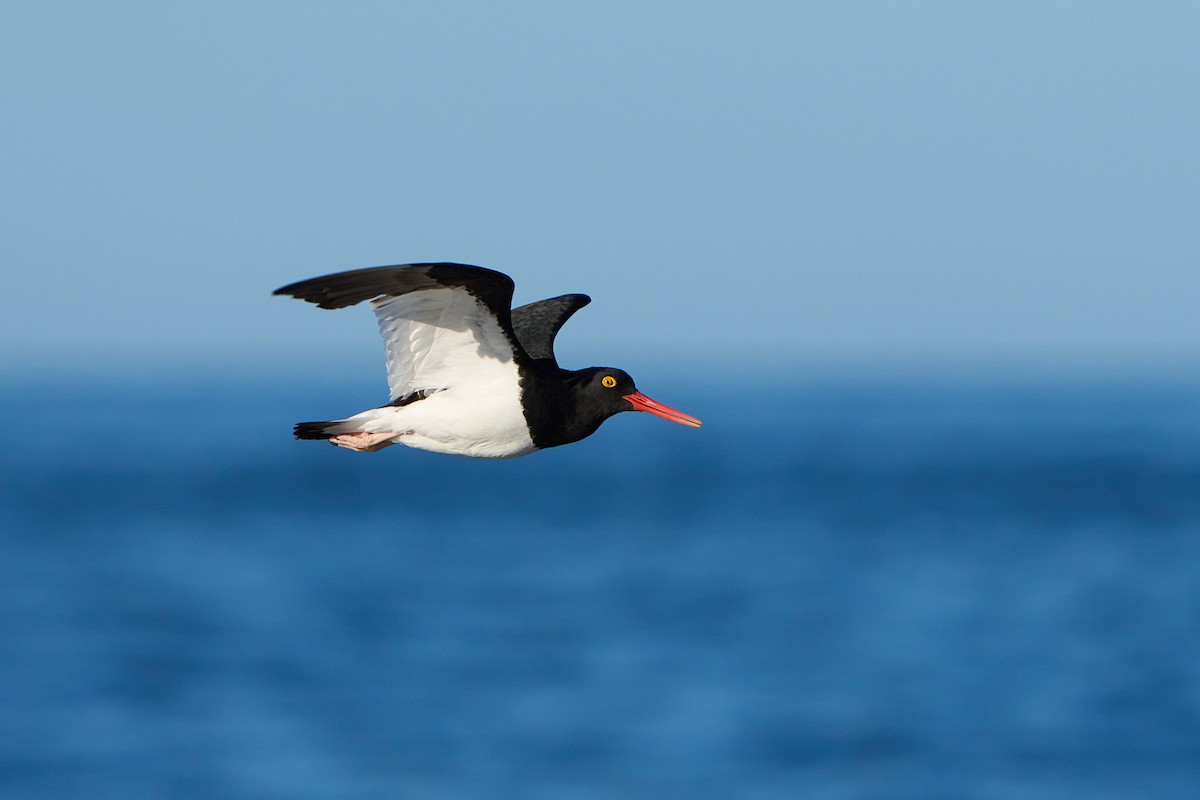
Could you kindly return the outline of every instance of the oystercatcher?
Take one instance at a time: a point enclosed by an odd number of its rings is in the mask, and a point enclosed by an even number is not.
[[[699,427],[700,421],[644,396],[625,371],[607,366],[568,371],[559,367],[553,351],[554,337],[569,317],[591,301],[586,294],[568,294],[511,309],[514,281],[504,273],[480,267],[453,263],[420,263],[353,270],[294,283],[274,291],[335,310],[369,300],[385,341],[391,402],[339,420],[298,423],[294,430],[297,439],[327,439],[334,445],[360,452],[374,452],[396,443],[435,452],[485,458],[507,458],[578,441],[592,434],[609,417],[623,411],[645,411],[677,423]]]

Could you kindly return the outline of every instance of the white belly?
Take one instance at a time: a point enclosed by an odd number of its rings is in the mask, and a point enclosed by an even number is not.
[[[516,436],[511,440],[500,442],[493,441],[483,442],[471,442],[466,440],[448,441],[439,440],[415,433],[398,436],[397,442],[414,448],[446,454],[480,458],[512,458],[531,453],[535,448],[527,435],[522,443]]]
[[[415,448],[441,453],[483,458],[509,458],[527,454],[535,450],[521,406],[516,380],[508,379],[486,387],[473,386],[468,392],[451,388],[436,392],[423,399],[401,407],[386,407],[365,411],[352,417],[360,431],[397,434],[394,441]]]
[[[404,431],[397,440],[410,447],[442,453],[487,458],[511,458],[533,452],[534,446],[517,397],[500,393],[483,395],[473,392],[468,396],[458,396],[452,388],[396,410],[397,430]]]

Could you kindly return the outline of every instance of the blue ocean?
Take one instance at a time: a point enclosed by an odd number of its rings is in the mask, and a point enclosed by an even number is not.
[[[775,377],[639,379],[647,394],[705,420],[698,431],[637,413],[617,416],[586,442],[510,461],[472,461],[395,447],[369,456],[290,438],[293,422],[346,415],[382,401],[377,378],[349,386],[311,375],[220,374],[76,382],[9,375],[0,402],[7,433],[0,451],[0,796],[7,798],[344,798],[779,798],[1090,798],[1200,797],[1200,384],[1176,379],[1097,377]]]

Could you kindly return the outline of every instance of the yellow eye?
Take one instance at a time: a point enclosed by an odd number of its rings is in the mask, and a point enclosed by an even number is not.
[[[602,385],[607,388],[612,388],[617,385],[617,381],[615,377],[609,375],[603,377],[601,381]]]

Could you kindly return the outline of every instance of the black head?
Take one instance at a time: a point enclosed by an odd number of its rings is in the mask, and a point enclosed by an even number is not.
[[[645,411],[671,421],[696,427],[701,425],[699,420],[655,401],[640,392],[629,374],[620,369],[605,367],[594,367],[573,373],[571,383],[577,424],[582,432],[579,438],[589,435],[606,419],[618,413],[629,411]]]
[[[633,406],[624,397],[639,393],[631,376],[622,370],[604,367],[594,367],[575,372],[574,391],[577,407],[584,417],[597,417],[602,420],[621,412],[634,410]]]
[[[523,385],[522,403],[535,445],[541,449],[578,441],[590,435],[608,418],[623,411],[646,411],[674,422],[699,427],[700,421],[648,398],[638,390],[631,376],[618,368],[594,367],[576,371],[557,370],[532,374]]]

